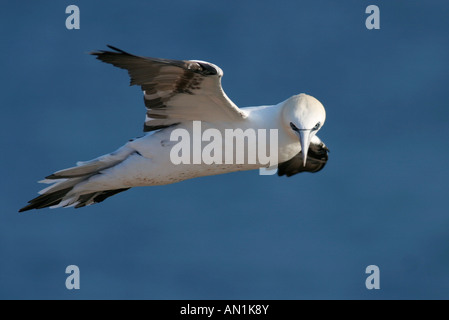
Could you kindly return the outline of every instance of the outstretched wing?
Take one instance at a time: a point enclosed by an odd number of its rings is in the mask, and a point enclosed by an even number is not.
[[[131,79],[130,85],[140,85],[144,94],[144,100],[147,110],[144,131],[146,132],[163,128],[188,120],[215,121],[233,121],[242,120],[247,117],[246,113],[238,108],[226,95],[221,86],[222,69],[215,65],[204,61],[172,60],[136,56],[108,45],[113,51],[99,51],[91,53],[102,61],[127,70]]]
[[[302,152],[300,152],[295,156],[291,159],[278,165],[278,175],[281,176],[285,175],[288,177],[303,172],[317,172],[323,169],[328,160],[328,154],[329,150],[324,143],[315,136],[316,141],[312,141],[309,147],[307,157],[306,166],[303,166]]]

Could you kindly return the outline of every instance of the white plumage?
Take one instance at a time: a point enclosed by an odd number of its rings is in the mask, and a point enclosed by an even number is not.
[[[317,172],[323,168],[328,158],[328,149],[315,134],[323,126],[325,119],[325,110],[321,103],[313,97],[305,94],[296,95],[276,105],[242,108],[238,108],[226,95],[221,86],[222,70],[213,64],[199,60],[183,61],[141,57],[110,47],[113,51],[101,51],[92,53],[100,60],[128,70],[131,80],[131,85],[138,85],[142,88],[147,109],[144,130],[146,134],[142,137],[131,141],[116,151],[87,162],[79,162],[76,167],[58,171],[41,181],[52,185],[39,192],[40,196],[32,200],[21,211],[51,207],[65,207],[70,206],[81,207],[102,201],[108,197],[136,186],[153,186],[173,183],[192,178],[238,171],[256,169],[267,165],[258,162],[251,164],[215,164],[174,164],[170,159],[170,152],[175,142],[171,141],[172,132],[177,129],[182,129],[194,136],[194,121],[201,121],[201,130],[214,129],[224,136],[227,129],[257,130],[262,129],[276,129],[278,134],[278,146],[277,155],[278,175],[290,176],[300,172]],[[223,159],[227,151],[223,147]]]

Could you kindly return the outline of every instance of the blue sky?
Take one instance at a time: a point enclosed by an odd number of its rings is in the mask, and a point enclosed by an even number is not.
[[[449,153],[447,149],[449,61],[449,5],[441,1],[308,1],[144,1],[5,2],[0,9],[2,117],[1,136],[0,299],[410,299],[447,299],[449,292],[449,216],[446,204]],[[290,178],[258,175],[256,171],[195,179],[168,186],[137,188],[111,198],[101,204],[81,209],[42,210],[18,215],[17,211],[41,188],[36,182],[50,173],[115,150],[131,138],[141,135],[145,107],[138,87],[129,87],[127,73],[95,60],[88,52],[105,48],[107,43],[139,55],[176,59],[196,59],[214,62],[224,70],[223,86],[229,97],[239,106],[274,104],[302,91],[316,97],[326,106],[327,120],[319,135],[332,151],[326,169],[316,174],[302,174]],[[75,263],[81,270],[81,290],[69,291],[65,288],[65,267]],[[81,10],[81,30],[65,29],[65,7],[76,3]],[[370,291],[365,288],[365,267],[377,264],[381,273],[381,289]],[[365,8],[372,3],[380,7],[381,30],[367,30]]]

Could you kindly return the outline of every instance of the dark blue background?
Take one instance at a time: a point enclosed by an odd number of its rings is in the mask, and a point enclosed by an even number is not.
[[[448,164],[449,4],[443,1],[316,0],[296,1],[87,1],[4,1],[0,9],[1,39],[1,133],[0,298],[193,299],[443,299],[449,298],[449,259]],[[86,52],[104,48],[108,43],[135,54],[176,59],[198,59],[212,62],[224,69],[223,88],[238,106],[274,104],[302,91],[317,97],[327,108],[327,122],[319,134],[331,150],[329,164],[319,174],[303,174],[290,178],[258,175],[257,171],[202,178],[162,187],[137,188],[114,197],[101,204],[81,209],[40,210],[18,215],[17,211],[42,187],[34,183],[50,173],[114,150],[133,137],[141,135],[145,107],[138,87],[128,87],[127,72],[99,62]],[[381,269],[381,290],[369,291],[365,288],[365,268],[373,263]],[[81,291],[67,291],[65,268],[72,263],[81,268]],[[65,8],[74,3],[81,9],[81,30],[65,29]],[[366,6],[376,3],[381,11],[381,30],[365,29]]]

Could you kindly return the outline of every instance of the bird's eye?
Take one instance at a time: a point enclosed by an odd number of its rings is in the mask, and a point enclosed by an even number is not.
[[[295,131],[299,131],[299,130],[296,126],[296,125],[291,122],[290,123],[291,128]]]
[[[318,130],[321,124],[319,121],[314,127],[312,130]]]

